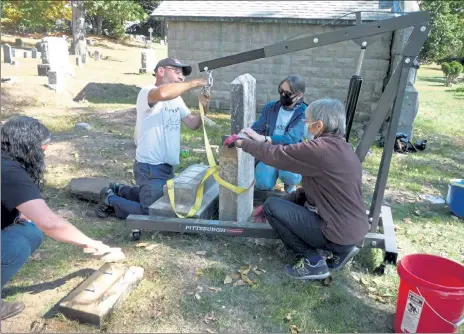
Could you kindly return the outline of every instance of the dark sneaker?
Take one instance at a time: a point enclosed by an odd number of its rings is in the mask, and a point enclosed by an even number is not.
[[[113,192],[115,194],[118,196],[120,196],[120,191],[123,187],[127,186],[126,185],[114,182],[111,182],[109,185],[109,187]]]
[[[324,259],[321,259],[316,262],[312,262],[308,259],[303,259],[299,260],[294,266],[286,264],[285,269],[285,273],[289,276],[301,280],[321,280],[331,276],[327,265]]]
[[[108,188],[109,187],[105,187],[101,189],[100,194],[100,202],[96,210],[96,213],[97,217],[102,218],[107,218],[109,215],[113,210],[108,201],[108,197],[114,195],[115,195],[112,189]]]
[[[0,298],[0,310],[1,320],[5,320],[6,319],[17,315],[23,311],[25,307],[24,303],[20,302],[9,303],[4,301]]]
[[[333,252],[333,256],[332,258],[327,260],[327,264],[330,269],[335,271],[339,270],[349,261],[359,252],[359,248],[352,246],[354,247],[350,250],[346,252],[342,253],[337,253]]]

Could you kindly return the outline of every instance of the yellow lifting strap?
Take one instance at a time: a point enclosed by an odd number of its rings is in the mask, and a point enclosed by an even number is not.
[[[204,136],[205,147],[208,163],[210,167],[205,174],[197,190],[195,203],[189,211],[186,216],[181,215],[177,213],[175,205],[174,184],[174,180],[172,179],[168,180],[167,183],[168,194],[171,205],[174,211],[179,218],[188,218],[192,217],[196,214],[200,207],[203,199],[204,183],[212,174],[218,184],[239,195],[242,194],[248,190],[253,186],[255,182],[254,182],[247,188],[240,187],[232,184],[222,179],[219,175],[219,170],[214,157],[209,141],[205,127],[204,117],[204,111],[203,107],[200,102],[199,107],[203,130]]]

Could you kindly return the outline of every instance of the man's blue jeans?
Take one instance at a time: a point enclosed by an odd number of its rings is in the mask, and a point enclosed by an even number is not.
[[[134,175],[137,185],[136,187],[124,186],[116,196],[110,196],[108,199],[109,204],[114,208],[117,218],[126,219],[129,214],[141,215],[148,215],[149,207],[151,205],[163,196],[163,188],[169,178],[170,179],[174,177],[174,171],[172,166],[167,164],[155,165],[148,164],[135,161],[134,166]]]
[[[20,222],[9,226],[2,230],[1,231],[1,286],[2,290],[5,285],[20,269],[28,260],[32,253],[34,253],[40,246],[43,240],[43,233],[33,222]]]
[[[278,178],[284,183],[284,188],[286,192],[290,192],[294,190],[295,186],[300,182],[302,178],[301,175],[293,173],[287,171],[279,170],[273,167],[267,165],[262,162],[259,162],[256,167],[255,171],[255,175],[256,183],[255,185],[256,189],[265,191],[273,189],[275,185]]]

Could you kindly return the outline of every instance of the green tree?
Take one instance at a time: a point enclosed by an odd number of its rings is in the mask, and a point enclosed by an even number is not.
[[[430,12],[431,16],[431,31],[427,40],[421,52],[421,57],[423,60],[434,61],[450,57],[464,57],[464,1],[438,0],[425,0],[420,3],[421,10],[426,10]]]
[[[33,32],[49,32],[55,27],[57,20],[62,20],[71,21],[72,17],[72,10],[69,0],[23,0],[19,1],[15,0],[4,0],[1,2],[2,8],[2,16],[1,21],[2,25],[8,28],[16,30],[21,29],[27,30]]]
[[[92,17],[96,27],[96,35],[102,35],[102,28],[104,24],[108,27],[112,36],[117,37],[121,37],[125,31],[124,22],[129,21],[144,20],[147,16],[142,6],[137,1],[129,0],[119,1],[103,0],[95,1],[90,0],[83,2],[88,15]]]

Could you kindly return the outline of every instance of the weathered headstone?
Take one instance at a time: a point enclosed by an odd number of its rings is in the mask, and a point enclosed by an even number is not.
[[[82,64],[87,64],[88,60],[88,53],[83,53],[82,55],[81,53]]]
[[[37,58],[37,50],[36,48],[32,48],[31,51],[31,57],[35,59]]]
[[[24,51],[23,56],[24,58],[28,58],[28,51]]]
[[[195,202],[197,189],[209,167],[208,165],[195,164],[190,166],[174,178],[174,192],[176,211],[180,214],[185,216],[189,211]],[[210,219],[216,215],[218,210],[218,204],[219,186],[212,175],[204,182],[203,197],[201,206],[196,214],[193,218]],[[172,217],[177,217],[173,210],[172,206],[170,202],[166,185],[163,196],[149,207],[149,211],[150,215]]]
[[[86,323],[101,326],[106,321],[113,311],[119,308],[130,293],[136,288],[143,277],[145,270],[141,267],[132,266],[128,267],[119,263],[106,263],[84,281],[59,303],[59,312],[70,319],[77,320],[82,323]]]
[[[99,61],[101,58],[101,54],[99,50],[95,50],[94,53],[93,59],[96,61]]]
[[[219,203],[219,219],[229,221],[246,222],[251,215],[253,208],[253,198],[254,186],[250,187],[254,180],[254,157],[242,151],[242,149],[234,148],[221,147],[219,153],[220,176],[226,181],[240,187],[246,188],[251,187],[240,196],[223,187],[220,188]],[[231,132],[237,134],[245,127],[254,122],[256,115],[256,79],[249,74],[245,74],[236,78],[231,84],[230,91],[231,111],[232,115],[231,128]]]
[[[64,88],[64,75],[62,72],[53,70],[49,70],[47,74],[48,76],[48,87],[56,91],[57,92],[63,92]]]
[[[16,39],[15,40],[15,46],[20,47],[24,47],[24,41],[23,43],[22,39],[18,38]]]
[[[44,37],[42,45],[42,64],[47,64],[50,66],[50,70],[60,72],[64,75],[73,75],[74,71],[72,66],[69,62],[68,55],[69,57],[68,46],[67,41],[62,38],[56,37]]]
[[[12,49],[10,45],[9,44],[5,44],[3,45],[4,63],[6,63],[11,64],[13,59]]]
[[[153,71],[155,64],[155,53],[153,49],[145,49],[141,51],[141,68],[139,69],[139,73],[145,73]]]
[[[48,72],[50,68],[50,65],[48,64],[39,64],[37,65],[38,71],[38,76],[48,76]]]
[[[256,79],[247,73],[236,78],[231,84],[230,88],[231,110],[231,134],[238,134],[243,129],[251,125],[255,121],[256,105],[256,97],[255,93],[256,89]]]

